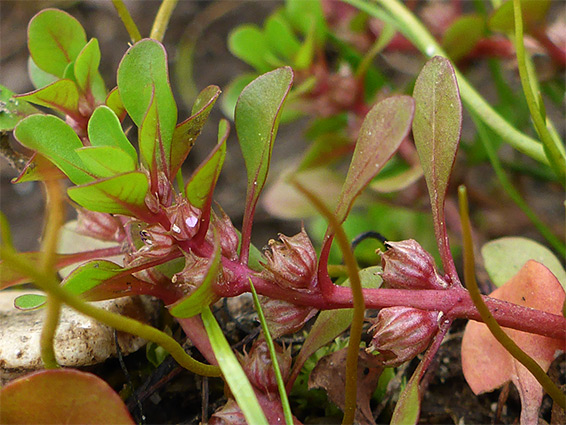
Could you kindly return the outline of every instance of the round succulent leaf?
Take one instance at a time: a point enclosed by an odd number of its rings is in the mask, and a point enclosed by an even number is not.
[[[135,160],[120,148],[113,146],[89,146],[77,149],[76,151],[85,166],[91,174],[99,178],[106,178],[136,170],[137,164]]]

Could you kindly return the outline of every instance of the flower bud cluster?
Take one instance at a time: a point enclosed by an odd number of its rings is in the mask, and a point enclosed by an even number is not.
[[[302,289],[311,289],[315,281],[315,277],[317,268],[317,258],[316,253],[308,236],[303,228],[301,232],[292,237],[288,237],[280,234],[279,237],[281,241],[270,240],[264,254],[267,261],[262,276],[266,279],[274,282],[280,286],[285,288]]]
[[[295,333],[303,327],[318,311],[315,307],[296,305],[287,301],[266,297],[260,296],[260,300],[262,307],[272,338],[276,339],[284,335]]]
[[[220,215],[217,215],[213,210],[211,213],[211,224],[208,230],[206,237],[209,242],[213,245],[213,229],[215,229],[218,233],[220,241],[222,255],[230,260],[236,260],[238,257],[239,237],[238,233],[227,214],[220,208]]]
[[[114,241],[119,242],[123,241],[126,235],[124,231],[123,225],[118,218],[107,213],[95,212],[80,208],[78,211],[78,221],[76,231],[81,234],[105,241]]]
[[[177,240],[187,240],[193,238],[199,230],[200,224],[201,211],[193,206],[183,197],[178,196],[176,204],[166,209],[166,214],[171,224],[170,234]]]
[[[381,254],[382,258],[382,271],[381,275],[384,282],[390,286],[395,288],[420,290],[425,289],[446,289],[449,285],[438,273],[436,269],[433,257],[426,251],[415,240],[411,239],[403,241],[386,243],[387,251]]]
[[[258,389],[267,394],[278,393],[277,381],[267,344],[264,338],[260,336],[253,344],[249,353],[244,353],[244,356],[240,355],[241,364],[250,382]],[[290,348],[286,349],[276,343],[274,343],[279,368],[284,382],[286,381],[290,374],[292,360]]]
[[[376,318],[372,320],[373,324],[368,331],[373,334],[372,341],[366,350],[368,353],[379,352],[375,359],[381,364],[388,367],[396,367],[413,358],[426,349],[438,329],[439,312],[422,310],[408,307],[393,307],[382,309]]]

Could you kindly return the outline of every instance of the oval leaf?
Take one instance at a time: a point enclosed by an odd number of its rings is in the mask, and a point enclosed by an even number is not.
[[[482,247],[481,252],[484,262],[484,266],[494,284],[498,287],[500,287],[516,275],[523,266],[530,260],[534,260],[546,266],[556,277],[566,290],[566,272],[558,258],[546,247],[530,239],[519,237],[505,237],[487,243]]]
[[[47,296],[40,294],[26,294],[19,296],[14,299],[14,307],[20,310],[33,310],[43,306],[47,300]]]
[[[471,321],[466,326],[461,348],[462,368],[466,380],[475,394],[491,391],[511,380],[518,388],[522,404],[521,423],[532,423],[533,418],[538,418],[538,412],[543,394],[541,386],[526,368],[512,357],[509,353],[493,336],[485,324]],[[561,315],[565,297],[564,290],[554,275],[543,264],[530,260],[509,281],[492,293],[491,297],[554,314]],[[547,371],[557,351],[565,349],[563,341],[510,329],[504,328],[509,337],[524,351],[537,362],[543,370]]]
[[[68,189],[68,193],[71,199],[80,205],[92,211],[120,214],[142,218],[146,217],[149,213],[144,201],[149,188],[149,184],[146,174],[140,171],[136,171],[128,173],[102,180],[98,180],[88,184],[74,187]]]
[[[266,60],[265,55],[269,50],[269,46],[262,31],[255,25],[248,24],[240,26],[230,33],[228,40],[228,45],[229,49],[232,54],[253,67],[259,72],[262,73],[269,71],[272,67]]]
[[[9,383],[0,390],[0,422],[6,424],[26,423],[43,424],[135,424],[120,397],[107,383],[93,374],[73,369],[59,369],[55,370],[44,370],[30,374]]]
[[[106,106],[100,106],[95,110],[90,119],[88,125],[88,134],[92,146],[110,146],[119,148],[130,156],[134,163],[137,163],[138,159],[137,153],[134,147],[127,138],[122,129],[119,118],[111,108]],[[111,93],[118,93],[116,90]]]
[[[87,171],[82,161],[75,150],[84,146],[83,145],[74,130],[62,120],[54,116],[37,114],[28,117],[20,122],[16,127],[14,133],[19,142],[29,148],[37,151],[50,160],[69,177],[72,182],[76,184],[82,184],[93,180],[93,178]]]
[[[86,44],[86,35],[84,30],[80,23],[68,13],[55,9],[45,9],[36,15],[30,22],[28,28],[28,47],[32,58],[36,65],[42,70],[61,78],[63,78],[68,65],[73,62]]]
[[[110,177],[128,172],[135,171],[137,163],[129,155],[118,147],[110,146],[89,146],[75,150],[90,173],[100,178]]]
[[[129,115],[138,127],[143,127],[140,132],[145,132],[147,137],[140,137],[140,151],[145,152],[142,156],[145,160],[149,169],[153,170],[155,164],[168,175],[170,171],[171,142],[177,119],[177,107],[170,87],[166,52],[162,44],[155,40],[143,39],[129,49],[120,64],[117,77],[118,87],[123,104]],[[159,153],[159,158],[144,157],[144,155],[154,155]],[[154,136],[150,141],[149,134],[157,136],[157,141]]]
[[[444,216],[444,203],[448,183],[455,159],[460,137],[462,121],[462,109],[457,82],[453,67],[447,59],[437,56],[427,62],[419,75],[415,84],[413,95],[415,99],[415,116],[413,124],[413,136],[429,192],[436,237],[445,271],[449,271],[448,262],[451,258],[446,231]]]
[[[551,3],[550,0],[521,0],[522,20],[527,31],[543,23]],[[500,5],[496,10],[494,10],[488,21],[489,28],[493,31],[505,32],[506,33],[513,32],[515,28],[513,6],[513,1],[509,0]]]
[[[374,106],[366,116],[360,130],[354,153],[335,213],[338,222],[342,223],[348,214],[356,198],[377,174],[395,152],[403,140],[407,137],[413,117],[415,107],[413,99],[408,96],[395,96],[383,100]]]

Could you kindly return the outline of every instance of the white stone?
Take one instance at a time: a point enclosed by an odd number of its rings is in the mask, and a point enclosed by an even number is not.
[[[40,337],[44,318],[46,313],[45,309],[26,311],[16,309],[13,304],[15,298],[24,294],[41,292],[33,291],[8,290],[0,292],[0,384],[21,375],[43,367],[40,355]],[[113,329],[77,312],[65,305],[61,312],[59,325],[55,336],[54,347],[57,361],[61,366],[76,367],[92,365],[103,361],[117,354]],[[147,323],[154,322],[157,314],[158,303],[149,297],[136,296],[92,303],[111,312],[125,315]],[[123,355],[136,351],[144,345],[146,341],[138,337],[122,332],[118,332],[118,341]]]

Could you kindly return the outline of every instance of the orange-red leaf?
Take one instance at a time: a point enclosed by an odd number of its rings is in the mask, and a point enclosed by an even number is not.
[[[462,366],[466,380],[475,394],[491,391],[511,380],[518,388],[522,403],[521,423],[536,422],[543,393],[540,385],[525,367],[515,360],[492,335],[485,324],[471,321],[467,325],[462,343]],[[490,295],[491,297],[555,314],[561,314],[565,293],[559,282],[549,269],[535,261],[529,260],[516,275]],[[543,370],[547,371],[557,350],[565,350],[564,343],[558,340],[511,329],[505,329],[506,333],[530,356],[540,365]]]

